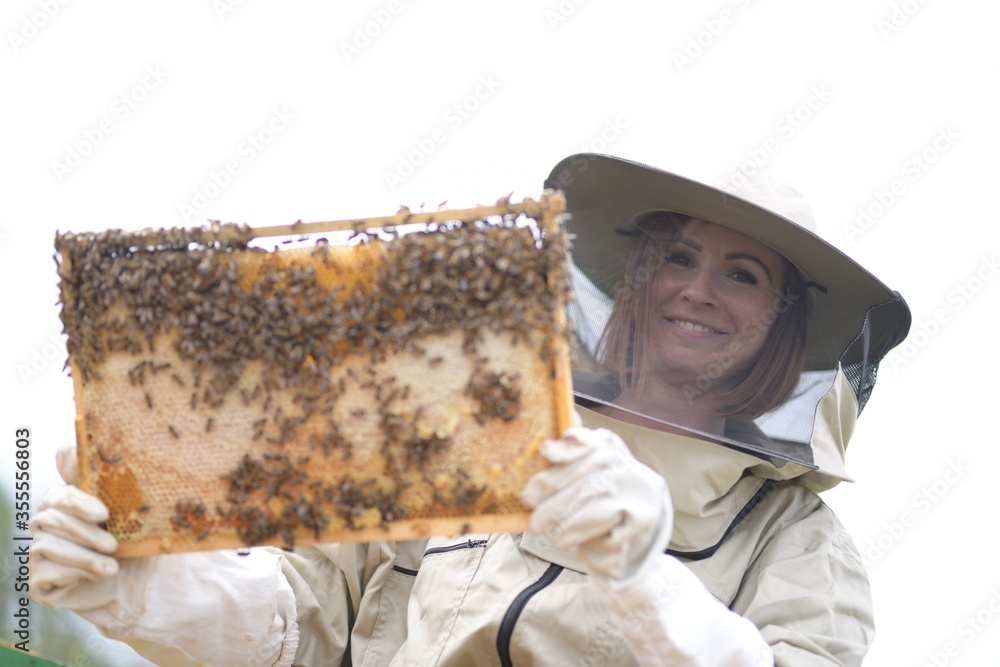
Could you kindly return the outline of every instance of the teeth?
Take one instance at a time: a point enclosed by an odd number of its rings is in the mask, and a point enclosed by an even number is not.
[[[713,330],[707,327],[690,322],[686,321],[678,320],[674,320],[674,323],[681,327],[691,331],[698,332],[712,332]]]

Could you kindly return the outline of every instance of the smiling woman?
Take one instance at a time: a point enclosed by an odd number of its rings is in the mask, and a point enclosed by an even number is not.
[[[725,416],[741,414],[754,418],[784,403],[794,390],[803,366],[806,319],[806,286],[799,272],[787,259],[755,239],[721,226],[661,210],[639,215],[636,226],[637,243],[628,261],[620,298],[615,301],[600,349],[602,363],[612,372],[621,392],[613,403],[626,408],[666,418],[679,414],[687,426],[721,435]],[[700,377],[711,381],[712,392],[697,388]]]
[[[559,450],[554,468],[539,473],[525,492],[535,506],[531,529],[544,534],[575,535],[553,541],[579,558],[609,605],[624,618],[624,641],[639,664],[839,664],[861,664],[874,628],[869,583],[854,545],[835,516],[815,494],[848,479],[843,457],[856,420],[871,392],[879,362],[907,334],[911,316],[903,299],[811,231],[811,211],[795,190],[759,179],[730,193],[628,160],[592,154],[568,157],[552,171],[566,191],[578,303],[570,315],[579,334],[573,384],[583,428],[567,435],[584,449],[617,446],[666,480],[674,512],[670,536],[628,531],[628,519],[602,537],[601,521],[612,521],[582,499],[600,477],[580,472],[595,455]],[[629,563],[639,560],[630,550],[653,555],[631,577],[609,567],[602,551],[624,542]],[[642,486],[619,492],[620,511],[639,520],[651,507],[629,506],[626,497]],[[551,562],[562,562],[558,550],[539,548],[529,533],[520,543]],[[694,573],[701,582],[686,582],[683,603],[664,591]],[[682,646],[698,658],[689,662],[669,660]],[[578,507],[591,518],[569,517],[558,506]],[[639,621],[630,609],[656,609]]]
[[[554,168],[546,185],[565,190],[578,303],[570,314],[580,342],[572,368],[579,424],[537,446],[547,460],[520,489],[520,501],[532,508],[528,531],[434,536],[428,539],[316,544],[255,551],[246,558],[214,551],[126,560],[112,559],[114,537],[99,527],[109,516],[99,499],[72,487],[55,487],[34,522],[46,531],[76,525],[77,533],[50,535],[39,555],[54,563],[66,554],[82,563],[68,584],[59,563],[43,569],[33,558],[34,591],[106,628],[128,627],[122,637],[162,664],[453,665],[481,664],[746,665],[860,665],[872,639],[874,623],[869,582],[851,538],[817,493],[847,479],[844,452],[884,354],[903,339],[910,324],[909,310],[901,297],[801,225],[809,216],[800,199],[784,190],[751,192],[740,197],[640,164],[600,154],[567,157]],[[510,374],[485,382],[505,403]],[[496,436],[489,445],[504,450],[518,445],[519,436]],[[495,467],[489,474],[510,480],[513,468]],[[483,270],[471,265],[461,271],[461,282]],[[457,502],[476,502],[472,489]],[[372,347],[392,345],[384,335]]]

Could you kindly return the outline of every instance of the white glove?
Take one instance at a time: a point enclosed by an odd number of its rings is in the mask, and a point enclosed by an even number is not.
[[[552,542],[554,546],[577,556],[587,567],[589,575],[615,580],[628,579],[653,567],[668,545],[672,531],[673,510],[666,482],[662,477],[634,458],[621,438],[608,429],[570,428],[561,440],[550,440],[543,444],[542,453],[556,465],[534,474],[522,491],[522,501],[534,508],[529,524],[532,531]]]
[[[105,636],[127,642],[141,654],[158,664],[291,665],[298,642],[294,596],[276,558],[258,549],[245,558],[230,552],[202,552],[117,560],[111,556],[117,548],[117,539],[97,525],[108,518],[108,510],[99,499],[73,486],[58,486],[48,490],[30,523],[33,536],[30,558],[29,590],[38,603],[73,611],[96,626]],[[75,450],[59,450],[56,463],[65,481],[76,482]]]
[[[32,596],[37,602],[53,607],[77,610],[91,609],[106,604],[105,596],[79,595],[80,583],[89,582],[98,585],[118,573],[118,561],[111,556],[117,549],[117,539],[97,525],[109,519],[109,511],[99,499],[71,485],[77,482],[76,449],[69,446],[57,450],[56,458],[58,471],[68,485],[53,487],[46,493],[30,523],[33,540],[31,551],[29,586]]]
[[[99,499],[73,486],[57,486],[50,489],[44,496],[35,515],[29,523],[33,538],[31,550],[29,585],[32,596],[37,602],[50,606],[81,611],[107,604],[111,586],[104,583],[119,573],[118,561],[110,555],[118,549],[117,539],[97,525],[109,519],[108,510]],[[126,587],[131,589],[144,587],[145,581],[135,581]],[[130,579],[129,573],[123,573],[121,579]]]
[[[672,665],[678,667],[774,667],[773,653],[757,627],[749,620],[732,611],[710,593],[706,587],[690,569],[674,556],[662,554],[642,578],[636,577],[626,581],[594,581],[611,606],[617,623],[638,665]]]
[[[522,501],[534,507],[529,528],[558,548],[576,555],[585,565],[596,589],[609,603],[618,626],[638,665],[668,664],[683,667],[761,667],[773,665],[772,652],[753,623],[735,613],[714,597],[687,566],[665,553],[672,532],[673,510],[666,482],[661,476],[635,459],[619,436],[606,429],[569,428],[563,439],[545,442],[541,452],[555,464],[532,477],[522,492]]]

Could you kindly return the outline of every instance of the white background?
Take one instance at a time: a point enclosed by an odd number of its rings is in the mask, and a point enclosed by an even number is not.
[[[998,216],[991,199],[997,191],[1000,50],[995,33],[1000,7],[993,2],[729,0],[699,3],[619,1],[470,3],[417,1],[336,3],[204,0],[182,3],[6,1],[1,16],[0,282],[2,293],[0,471],[6,511],[11,497],[14,429],[31,428],[34,499],[56,482],[53,451],[73,439],[74,408],[58,318],[53,232],[203,224],[209,217],[258,225],[391,214],[399,206],[489,203],[501,195],[536,196],[555,162],[581,149],[612,153],[719,185],[759,161],[803,192],[814,206],[819,232],[907,298],[915,319],[909,343],[886,359],[847,458],[857,482],[826,494],[869,562],[879,631],[866,665],[986,665],[1000,656],[1000,571],[995,564],[998,438],[989,419],[995,414]],[[57,655],[78,665],[111,659],[113,648],[81,631],[80,644]],[[33,645],[55,656],[56,619],[34,606]],[[3,598],[12,596],[11,560],[3,566]],[[11,617],[5,610],[0,636],[10,639]]]

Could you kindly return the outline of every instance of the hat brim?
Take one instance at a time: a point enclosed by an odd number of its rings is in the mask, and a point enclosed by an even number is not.
[[[559,161],[546,181],[546,187],[564,192],[570,217],[566,227],[574,237],[573,259],[579,269],[604,293],[613,297],[636,239],[634,219],[640,213],[656,210],[671,211],[726,227],[761,241],[791,261],[815,287],[806,345],[806,371],[835,369],[845,352],[861,338],[872,337],[871,312],[878,307],[889,303],[889,321],[883,322],[873,340],[864,340],[865,357],[877,362],[906,336],[910,323],[910,312],[901,296],[830,244],[808,230],[782,216],[726,192],[668,172],[620,158],[597,154],[576,154]]]

